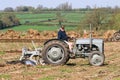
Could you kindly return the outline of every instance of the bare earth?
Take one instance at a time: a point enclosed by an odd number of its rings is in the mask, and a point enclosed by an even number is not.
[[[19,58],[21,54],[22,53],[7,53],[0,55],[0,80],[120,80],[120,46],[120,42],[106,42],[105,45],[105,57],[106,55],[105,63],[104,65],[99,67],[91,66],[88,63],[88,59],[80,59],[82,58],[73,59],[69,60],[69,61],[66,65],[62,66],[53,66],[47,65],[41,66],[43,65],[31,66],[27,66],[20,63],[17,63],[17,61]]]

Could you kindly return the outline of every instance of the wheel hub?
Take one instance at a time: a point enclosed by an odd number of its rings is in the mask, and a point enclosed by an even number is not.
[[[53,47],[49,50],[48,55],[48,57],[52,60],[56,61],[60,59],[62,57],[62,53],[60,48]]]
[[[101,64],[101,63],[103,59],[101,56],[96,54],[97,55],[93,55],[92,59],[92,63],[97,65]]]

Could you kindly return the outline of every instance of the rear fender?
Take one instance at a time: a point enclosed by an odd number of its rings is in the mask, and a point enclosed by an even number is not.
[[[47,40],[44,44],[45,45],[48,43],[52,41],[56,41],[57,40],[66,44],[67,45],[68,45],[64,40],[56,39],[49,39],[51,40]]]

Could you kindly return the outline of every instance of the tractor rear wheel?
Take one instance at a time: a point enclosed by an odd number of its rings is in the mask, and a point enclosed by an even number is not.
[[[100,51],[93,51],[89,57],[89,63],[94,66],[100,66],[104,64],[105,56],[104,54],[99,52]]]
[[[65,43],[61,41],[57,40],[53,40],[53,41],[48,42],[44,47],[42,51],[42,57],[44,61],[44,63],[54,65],[62,65],[66,64],[66,63],[69,59],[69,50]]]

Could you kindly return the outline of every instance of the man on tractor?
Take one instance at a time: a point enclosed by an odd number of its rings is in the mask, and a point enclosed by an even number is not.
[[[70,39],[74,37],[70,37],[66,34],[65,27],[62,25],[59,30],[58,33],[58,39],[63,40],[69,45],[69,49],[72,54],[73,43],[72,42],[68,42],[69,38]]]

